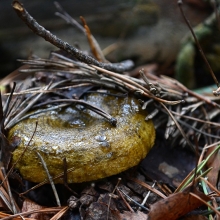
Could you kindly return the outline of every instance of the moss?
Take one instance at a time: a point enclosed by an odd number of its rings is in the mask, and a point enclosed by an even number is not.
[[[45,172],[37,156],[36,151],[40,153],[44,159],[51,175],[55,176],[63,172],[63,158],[66,158],[68,168],[73,168],[72,172],[68,173],[68,181],[69,183],[95,180],[116,174],[136,165],[144,158],[154,143],[155,135],[155,130],[152,121],[145,122],[146,113],[139,109],[139,104],[137,100],[129,97],[123,98],[108,95],[94,94],[87,95],[87,101],[103,109],[117,119],[117,124],[115,128],[105,119],[93,112],[87,109],[81,110],[73,106],[55,111],[43,113],[33,116],[17,124],[10,130],[8,138],[10,139],[14,136],[18,136],[21,140],[20,144],[13,153],[13,162],[18,159],[30,139],[34,130],[36,119],[38,122],[37,130],[30,145],[22,158],[16,166],[24,178],[33,182],[40,182],[47,179]],[[63,182],[60,178],[57,182]]]

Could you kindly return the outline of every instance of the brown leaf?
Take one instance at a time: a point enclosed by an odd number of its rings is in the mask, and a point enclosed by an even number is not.
[[[175,220],[182,216],[183,216],[196,208],[204,204],[201,201],[194,197],[189,194],[190,190],[195,194],[205,201],[209,201],[210,199],[209,197],[195,189],[190,187],[181,192],[173,194],[167,198],[159,201],[152,205],[150,209],[149,216],[148,220],[157,220],[164,219],[164,216],[166,216],[166,219],[173,220]]]

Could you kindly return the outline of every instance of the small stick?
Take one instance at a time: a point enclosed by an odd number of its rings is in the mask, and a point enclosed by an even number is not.
[[[49,180],[45,180],[43,181],[40,183],[39,183],[31,188],[22,193],[19,194],[19,196],[22,196],[27,193],[33,190],[38,188],[43,185],[49,182]],[[59,174],[54,177],[53,176],[53,180],[55,180],[59,178],[62,178],[64,174],[63,172]],[[75,167],[71,167],[73,168],[69,168],[66,172],[67,173],[69,173],[75,170]]]
[[[124,194],[127,198],[127,199],[131,201],[141,208],[146,211],[149,211],[149,209],[144,206],[133,199],[129,196],[123,191],[121,189],[117,189]]]
[[[129,210],[129,211],[134,213],[134,211],[124,197],[119,189],[117,187],[117,191],[122,199]]]
[[[196,36],[190,24],[190,23],[186,17],[182,8],[182,0],[178,0],[178,5],[180,9],[182,15],[184,19],[192,34],[201,55],[205,62],[213,79],[217,86],[218,87],[220,87],[220,85],[210,65],[204,53]]]
[[[120,63],[113,63],[115,64],[109,63],[103,63],[98,61],[92,57],[84,54],[83,52],[75,48],[68,43],[63,41],[47,30],[42,26],[38,24],[36,20],[29,14],[20,2],[15,0],[16,1],[13,1],[12,5],[14,9],[18,15],[33,32],[43,38],[47,41],[59,48],[74,56],[79,60],[88,64],[92,64],[105,69],[118,72],[123,72],[128,70],[132,68],[134,65],[133,61],[129,60],[124,61]]]
[[[57,204],[60,208],[61,206],[61,205],[58,194],[57,193],[55,185],[53,181],[53,179],[50,174],[46,164],[43,158],[40,154],[39,152],[36,152],[46,172],[48,178],[50,182],[52,189],[54,193],[54,195],[56,199]]]
[[[67,168],[67,164],[66,157],[64,157],[63,160],[64,173],[63,178],[63,183],[64,185],[74,196],[79,197],[79,195],[70,188],[68,184]]]
[[[110,198],[109,199],[107,212],[107,216],[106,219],[108,220],[109,218],[109,211],[111,203],[112,194],[114,194],[118,186],[121,181],[121,177],[120,179],[119,177],[116,185],[112,193],[110,194],[109,195]]]
[[[146,183],[135,178],[129,177],[128,180],[130,180],[144,187],[157,195],[164,199],[168,197],[161,192],[155,188],[154,188]]]
[[[147,200],[148,199],[151,192],[150,190],[149,190],[142,202],[142,203],[140,204],[144,206]],[[152,188],[154,188],[156,183],[155,180],[152,186]]]

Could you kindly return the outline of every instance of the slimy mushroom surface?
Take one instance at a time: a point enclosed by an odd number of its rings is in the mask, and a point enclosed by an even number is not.
[[[118,120],[116,126],[111,125],[106,119],[94,112],[78,105],[72,105],[64,108],[51,111],[43,112],[34,115],[20,122],[10,129],[8,136],[9,141],[15,138],[20,140],[18,146],[13,153],[12,162],[14,162],[20,157],[26,145],[27,149],[16,167],[20,172],[24,179],[34,182],[40,182],[47,179],[46,173],[38,157],[36,152],[39,152],[43,158],[52,177],[64,172],[63,158],[66,158],[68,169],[72,168],[72,172],[68,172],[68,183],[86,182],[103,178],[120,173],[136,165],[143,159],[154,144],[155,136],[155,130],[152,121],[145,121],[147,113],[141,109],[138,100],[130,96],[124,97],[119,97],[106,94],[92,93],[86,96],[87,102],[104,110]],[[36,121],[38,121],[36,132],[29,146],[27,145],[35,129]],[[62,178],[55,181],[62,183]],[[41,112],[38,108],[37,112]]]

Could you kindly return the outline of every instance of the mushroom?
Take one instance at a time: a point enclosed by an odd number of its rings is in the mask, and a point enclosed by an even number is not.
[[[130,168],[137,165],[147,154],[153,145],[155,138],[155,130],[152,121],[144,121],[147,115],[146,111],[141,110],[138,100],[133,97],[119,97],[106,94],[92,93],[85,96],[87,102],[104,110],[118,120],[116,126],[111,125],[106,119],[94,112],[78,105],[72,105],[52,111],[44,111],[38,110],[32,113],[37,113],[20,122],[10,129],[7,139],[11,140],[15,137],[19,138],[19,143],[12,156],[12,162],[16,162],[26,147],[27,148],[24,154],[16,165],[16,167],[20,172],[24,179],[34,182],[39,182],[44,181],[47,177],[46,173],[37,155],[37,151],[42,156],[52,177],[64,172],[63,159],[66,158],[67,166],[68,183],[76,183],[96,180],[117,174]],[[38,121],[36,131],[29,145],[27,146],[35,129],[36,121]],[[62,178],[55,180],[56,183],[62,183]],[[70,173],[68,171],[71,167]]]

